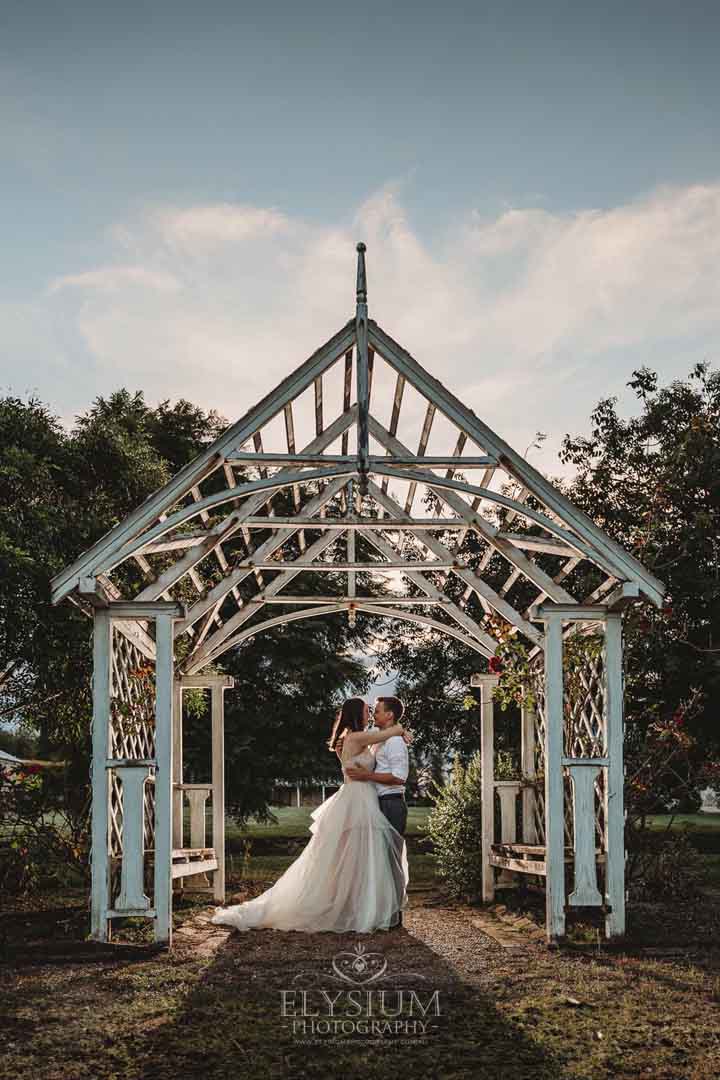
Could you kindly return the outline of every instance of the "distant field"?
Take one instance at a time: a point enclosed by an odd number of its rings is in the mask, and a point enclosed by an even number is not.
[[[678,814],[674,815],[672,830],[682,830],[686,825],[689,831],[720,831],[720,814],[695,813],[693,814]],[[650,816],[648,820],[652,828],[665,828],[673,815],[667,814]]]
[[[272,811],[278,820],[276,824],[265,824],[251,821],[243,831],[235,824],[229,821],[226,829],[227,836],[235,839],[243,837],[273,837],[302,838],[308,834],[313,807],[273,807]],[[672,831],[680,831],[720,833],[720,814],[679,814],[674,817]],[[420,835],[424,828],[430,809],[429,807],[409,807],[407,835]],[[665,829],[672,815],[651,815],[648,820],[652,828]]]
[[[313,807],[273,807],[272,812],[278,820],[277,824],[265,824],[252,821],[242,830],[234,823],[229,821],[226,826],[226,838],[235,840],[246,838],[287,838],[296,839],[308,836]],[[427,819],[429,807],[411,807],[408,814],[407,835],[420,835]]]

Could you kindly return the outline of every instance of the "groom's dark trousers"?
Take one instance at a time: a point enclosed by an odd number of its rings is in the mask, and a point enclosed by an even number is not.
[[[385,816],[400,834],[404,836],[406,828],[408,811],[404,795],[401,791],[399,794],[383,794],[379,796],[379,802],[380,808]]]
[[[379,796],[379,805],[384,815],[398,832],[404,836],[407,822],[408,810],[403,792],[396,794],[384,794]],[[399,916],[397,926],[402,927],[402,912],[399,912]]]

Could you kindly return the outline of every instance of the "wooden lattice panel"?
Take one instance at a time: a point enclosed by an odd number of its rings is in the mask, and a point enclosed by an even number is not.
[[[605,694],[605,676],[601,640],[596,655],[588,655],[582,666],[575,671],[571,688],[566,684],[564,690],[565,708],[564,741],[564,752],[566,756],[580,758],[601,758],[606,752]],[[601,770],[594,785],[595,795],[595,819],[596,845],[601,851],[605,851],[604,798],[605,770]],[[566,824],[568,816],[566,803]]]
[[[154,706],[155,684],[153,664],[116,628],[112,635],[110,757],[117,759],[153,759],[155,754],[155,723]],[[121,784],[114,770],[110,770],[109,843],[111,857],[121,857],[123,849],[122,794]],[[154,843],[154,785],[149,780],[144,787],[144,837],[146,850],[152,848]]]
[[[535,786],[535,797],[533,801],[535,832],[538,844],[545,844],[545,810],[544,787],[545,761],[545,711],[544,674],[542,665],[536,665],[532,677],[532,688],[535,699],[535,707],[533,715],[534,730],[533,735],[534,769],[537,780]]]
[[[605,698],[605,682],[602,653],[589,657],[575,673],[570,687],[565,679],[564,690],[564,756],[578,758],[601,758],[606,751]],[[536,703],[534,718],[534,757],[536,774],[540,779],[536,785],[534,805],[535,826],[538,843],[545,843],[545,807],[543,778],[545,771],[545,711],[544,674],[542,664],[536,664],[532,676],[532,685]],[[600,770],[595,785],[595,822],[596,846],[601,851],[605,850],[604,796],[605,770]],[[568,769],[563,768],[565,844],[570,848],[574,848],[573,803],[572,786]]]

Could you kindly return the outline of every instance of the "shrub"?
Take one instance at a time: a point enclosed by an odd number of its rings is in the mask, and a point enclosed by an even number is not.
[[[647,829],[636,832],[630,831],[627,877],[631,896],[638,899],[690,899],[696,897],[700,886],[706,882],[708,875],[708,865],[706,859],[693,845],[686,832],[675,834],[653,832]]]
[[[481,787],[481,756],[476,752],[465,767],[456,756],[449,782],[444,787],[434,782],[431,797],[434,805],[428,817],[426,831],[433,843],[438,874],[444,881],[449,893],[456,898],[474,901],[481,895],[482,874],[481,851],[482,826]]]
[[[88,854],[87,809],[77,816],[68,809],[72,800],[67,798],[68,779],[64,770],[44,770],[36,765],[25,765],[18,768],[8,767],[0,768],[0,820],[2,827],[0,838],[0,891],[8,895],[26,895],[39,888],[65,882],[69,876],[87,877]]]

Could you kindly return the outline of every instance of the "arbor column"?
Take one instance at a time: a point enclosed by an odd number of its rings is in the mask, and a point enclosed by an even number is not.
[[[562,618],[560,614],[545,612],[545,626],[544,681],[545,685],[545,831],[546,855],[546,934],[549,942],[555,942],[565,935],[564,829],[564,790],[562,768],[564,722],[563,709]]]
[[[181,786],[183,782],[183,709],[182,684],[177,679],[174,684],[173,703],[172,741],[173,745],[173,819],[172,834],[173,848],[178,849],[184,847],[184,794]]]
[[[157,763],[155,781],[154,889],[155,897],[155,941],[172,944],[172,807],[173,747],[172,731],[173,719],[173,615],[164,613],[156,615],[156,685],[155,754]]]
[[[535,759],[535,712],[523,704],[521,711],[521,775],[523,780],[522,795],[522,844],[533,845],[537,844],[537,835],[535,823],[535,790],[532,784],[536,778]]]
[[[605,755],[608,759],[606,775],[604,812],[606,837],[605,900],[610,909],[605,920],[607,938],[625,935],[625,899],[624,762],[622,644],[622,623],[620,613],[610,613],[606,615],[604,649],[605,699]]]
[[[213,845],[218,865],[217,870],[213,872],[213,893],[215,901],[224,902],[225,898],[225,805],[224,782],[224,693],[227,681],[211,688],[212,736],[212,787]]]
[[[110,927],[107,915],[110,905],[110,884],[108,838],[110,788],[110,776],[106,764],[109,757],[111,684],[112,624],[108,608],[94,610],[93,656],[92,801],[91,840],[91,939],[98,941],[110,941]]]
[[[225,899],[225,795],[224,772],[225,763],[224,752],[224,691],[234,687],[235,683],[233,676],[221,674],[200,674],[193,675],[183,675],[179,681],[180,689],[206,689],[210,691],[211,731],[211,780],[212,802],[212,844],[218,868],[212,871],[213,879],[212,885],[214,899],[222,903]]]
[[[494,709],[492,693],[499,680],[499,675],[482,674],[474,676],[474,684],[481,688],[480,714],[481,718],[481,785],[482,819],[481,855],[482,865],[482,902],[490,902],[494,899],[495,891],[494,869],[490,863],[491,846],[494,841]]]

